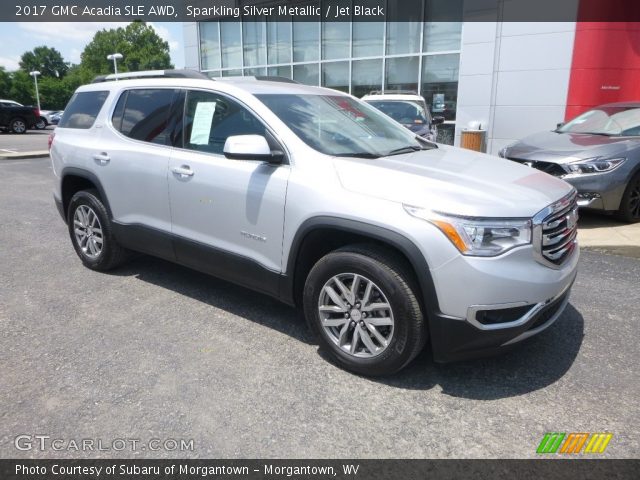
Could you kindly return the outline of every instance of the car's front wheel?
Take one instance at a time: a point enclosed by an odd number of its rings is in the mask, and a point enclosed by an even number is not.
[[[111,224],[107,210],[99,196],[97,191],[93,190],[78,191],[70,200],[67,218],[69,232],[72,243],[77,254],[85,266],[93,270],[106,271],[117,267],[127,259],[128,252],[118,244],[113,234]]]
[[[640,222],[640,172],[637,172],[632,178],[627,187],[623,196],[618,214],[619,217],[623,220],[630,223],[635,223]]]
[[[391,374],[403,368],[419,353],[425,344],[427,332],[420,305],[416,293],[417,289],[408,266],[394,253],[381,248],[366,245],[346,247],[330,253],[318,261],[307,277],[304,292],[304,308],[306,317],[321,346],[339,366],[359,374],[374,376]]]
[[[38,120],[34,125],[36,129],[41,130],[45,129],[47,127],[47,123],[45,118],[41,117]]]

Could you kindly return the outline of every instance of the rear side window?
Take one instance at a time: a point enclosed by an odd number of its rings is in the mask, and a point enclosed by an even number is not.
[[[116,106],[112,119],[113,126],[124,135],[136,140],[165,145],[171,145],[168,125],[172,102],[175,96],[175,90],[163,89],[135,89],[123,93]]]
[[[63,116],[59,124],[58,128],[88,129],[92,127],[96,118],[109,94],[109,91],[92,91],[88,92],[79,92],[74,94],[66,108]]]

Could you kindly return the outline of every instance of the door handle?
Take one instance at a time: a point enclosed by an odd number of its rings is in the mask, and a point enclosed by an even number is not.
[[[93,159],[98,163],[101,165],[105,165],[109,163],[110,162],[110,158],[108,154],[104,152],[101,153],[93,155]]]
[[[179,167],[174,167],[170,170],[175,174],[181,177],[190,177],[194,175],[194,171],[187,165],[183,165]]]

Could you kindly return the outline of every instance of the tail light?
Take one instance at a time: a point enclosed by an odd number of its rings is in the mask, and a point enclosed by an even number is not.
[[[49,151],[51,150],[55,136],[55,132],[52,132],[48,137],[48,147]]]
[[[36,109],[33,110],[36,117],[37,118],[39,119],[41,115],[41,114],[40,110],[36,108]]]

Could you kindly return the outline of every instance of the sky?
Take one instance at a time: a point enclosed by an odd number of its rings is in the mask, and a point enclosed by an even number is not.
[[[44,45],[55,48],[62,54],[66,62],[79,63],[81,54],[85,46],[90,42],[97,31],[127,25],[127,23],[105,22],[15,22],[11,23],[0,23],[0,65],[8,71],[18,70],[18,63],[22,54],[38,46]],[[172,63],[178,68],[184,68],[184,50],[183,45],[182,22],[148,22],[164,40],[169,43]]]

